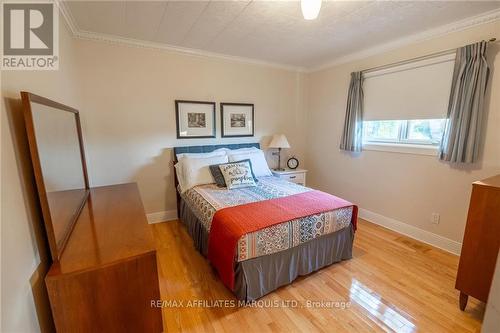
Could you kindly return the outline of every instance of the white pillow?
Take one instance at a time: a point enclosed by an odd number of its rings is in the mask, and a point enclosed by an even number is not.
[[[242,162],[234,163],[230,163],[219,165],[219,168],[224,178],[226,185],[229,190],[239,188],[253,186],[257,186],[253,177],[251,165],[250,165],[249,161],[244,161]]]
[[[209,166],[215,164],[227,163],[229,158],[225,155],[221,156],[215,156],[202,158],[184,157],[180,163],[181,172],[181,176],[179,179],[179,184],[181,188],[181,193],[195,186],[199,185],[215,183],[215,181],[209,169]]]
[[[183,165],[182,163],[183,159],[188,157],[193,158],[204,158],[218,156],[226,156],[226,148],[220,148],[211,152],[205,153],[180,153],[176,155],[178,161],[175,165],[176,173],[180,188],[181,188],[181,193],[188,189],[186,187],[187,184],[184,177],[183,172]]]
[[[222,156],[226,155],[226,152],[227,148],[220,148],[211,152],[205,153],[180,153],[176,155],[178,161],[180,161],[184,158],[186,157],[199,158],[203,158],[217,156]]]
[[[228,154],[231,153],[240,153],[254,151],[258,151],[259,149],[255,147],[249,147],[247,148],[230,149],[228,148],[220,148],[220,150],[225,150]]]
[[[181,192],[181,193],[185,191],[185,186],[186,186],[183,174],[183,164],[181,160],[174,165],[176,171],[176,175]]]
[[[272,173],[268,165],[263,151],[259,149],[254,150],[256,151],[248,151],[239,153],[235,153],[229,152],[228,153],[229,162],[233,162],[242,160],[247,159],[251,159],[252,168],[255,176],[257,177],[272,176]]]

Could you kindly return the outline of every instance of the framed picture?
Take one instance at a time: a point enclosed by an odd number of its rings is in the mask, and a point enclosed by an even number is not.
[[[178,139],[191,138],[215,138],[216,136],[215,114],[216,104],[215,102],[176,100],[175,103],[176,115],[177,137]]]
[[[254,104],[230,103],[220,103],[221,113],[221,125],[222,137],[247,137],[254,136]]]

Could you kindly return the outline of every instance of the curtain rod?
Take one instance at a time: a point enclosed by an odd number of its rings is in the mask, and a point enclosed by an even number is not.
[[[388,64],[378,66],[367,69],[361,71],[361,74],[364,74],[379,70],[390,68],[397,66],[406,64],[411,63],[417,61],[424,60],[453,53],[459,48],[451,48],[453,49],[449,49],[437,52],[422,56],[417,57],[396,62]],[[489,43],[497,43],[499,42],[496,38],[492,38],[487,41]]]

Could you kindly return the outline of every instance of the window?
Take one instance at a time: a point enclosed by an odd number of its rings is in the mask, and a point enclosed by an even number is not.
[[[417,120],[385,120],[363,121],[363,144],[369,144],[386,143],[399,144],[428,145],[439,146],[447,119],[419,119]]]
[[[365,80],[363,84],[364,99],[363,118],[363,141],[364,149],[382,151],[427,155],[436,155],[438,147],[441,141],[445,126],[455,58],[455,54],[446,54],[435,57],[431,57],[380,68],[364,73]]]

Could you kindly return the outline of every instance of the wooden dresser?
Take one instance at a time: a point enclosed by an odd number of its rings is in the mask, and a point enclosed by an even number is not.
[[[151,307],[151,301],[160,299],[156,252],[152,234],[147,222],[137,185],[135,183],[92,188],[90,190],[89,197],[76,222],[59,261],[55,261],[45,279],[47,287],[57,332],[159,332],[163,331],[161,309]]]
[[[469,208],[456,282],[456,287],[460,292],[460,309],[465,310],[469,295],[486,303],[488,297],[500,245],[500,175],[498,175],[487,179],[473,183],[472,193]]]

